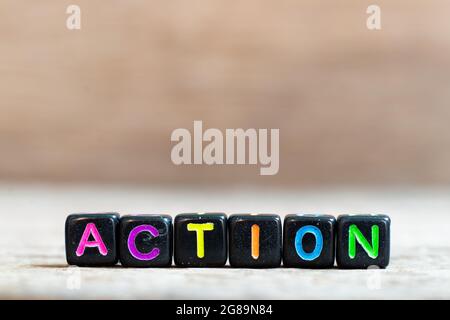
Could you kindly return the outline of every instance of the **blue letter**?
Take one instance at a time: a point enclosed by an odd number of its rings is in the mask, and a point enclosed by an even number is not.
[[[300,258],[307,261],[311,261],[319,257],[321,253],[323,246],[323,237],[320,229],[311,225],[307,225],[309,226],[304,226],[297,231],[295,239],[295,245],[296,251]],[[310,233],[314,235],[316,240],[316,244],[314,249],[311,253],[307,253],[303,250],[302,239],[306,233]]]

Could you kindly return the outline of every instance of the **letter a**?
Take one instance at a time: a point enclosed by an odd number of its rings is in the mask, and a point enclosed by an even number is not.
[[[80,30],[81,28],[81,10],[79,6],[77,5],[71,5],[67,7],[66,12],[66,13],[71,15],[66,19],[66,25],[67,29],[72,30]]]
[[[179,143],[174,146],[171,153],[171,158],[172,162],[176,165],[187,164],[191,164],[191,133],[186,129],[180,128],[173,131],[171,137],[171,141],[179,141]]]
[[[381,8],[377,5],[369,5],[366,11],[367,14],[372,14],[367,18],[366,25],[369,30],[380,30],[381,28]]]
[[[88,223],[86,226],[78,247],[76,251],[76,255],[79,257],[83,255],[86,247],[92,247],[90,248],[96,247],[98,248],[101,255],[105,256],[109,253],[94,223]],[[91,234],[94,239],[94,241],[89,241],[89,238]]]

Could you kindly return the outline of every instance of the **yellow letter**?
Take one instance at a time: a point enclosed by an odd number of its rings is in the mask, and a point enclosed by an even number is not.
[[[197,236],[197,257],[199,258],[203,258],[204,256],[204,231],[210,231],[214,230],[214,224],[212,223],[202,223],[204,224],[189,223],[187,226],[187,230],[190,231],[195,231]]]

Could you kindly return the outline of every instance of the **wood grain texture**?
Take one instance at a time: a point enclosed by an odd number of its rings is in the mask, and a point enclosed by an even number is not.
[[[383,299],[450,298],[450,239],[448,234],[450,203],[450,189],[386,189],[332,190],[212,189],[179,188],[174,189],[86,186],[0,185],[0,211],[2,215],[0,230],[0,298],[101,299],[244,299],[314,299],[319,298],[358,299]],[[216,269],[182,269],[178,268],[152,269],[98,268],[67,268],[64,253],[64,221],[67,213],[86,211],[105,211],[116,210],[122,213],[169,213],[213,211],[238,212],[269,212],[278,213],[321,212],[337,215],[341,213],[388,213],[392,219],[392,254],[390,266],[385,270],[302,270],[281,268],[261,270],[222,268]]]

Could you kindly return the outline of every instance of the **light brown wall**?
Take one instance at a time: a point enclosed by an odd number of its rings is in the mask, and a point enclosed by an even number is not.
[[[89,0],[57,1],[1,0],[0,9],[0,179],[129,182],[194,182],[279,184],[378,183],[421,183],[450,182],[450,1],[376,1],[382,8],[382,31],[368,31],[365,26],[366,8],[371,2],[356,0],[334,1],[266,1],[248,0],[239,2],[223,0],[193,1],[111,1]],[[179,127],[191,128],[193,120],[203,120],[205,127],[230,128],[280,128],[281,140],[280,173],[273,177],[259,177],[257,167],[175,167],[170,160],[170,132]],[[82,6],[82,31],[68,31],[65,27],[65,9],[71,2]]]

